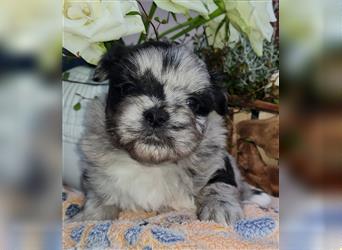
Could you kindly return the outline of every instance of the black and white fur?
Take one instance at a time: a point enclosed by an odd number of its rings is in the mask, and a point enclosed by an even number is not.
[[[86,121],[86,131],[81,142],[81,149],[88,163],[83,170],[82,183],[86,196],[86,202],[82,213],[74,219],[79,220],[94,220],[115,219],[121,210],[132,210],[163,211],[167,209],[196,209],[199,219],[204,220],[212,220],[225,225],[234,222],[243,216],[241,203],[253,194],[250,188],[242,181],[234,160],[226,151],[226,131],[223,117],[227,111],[226,98],[206,69],[206,65],[195,55],[179,45],[157,42],[151,42],[133,47],[115,46],[103,57],[97,70],[97,78],[108,78],[110,83],[108,94],[93,101],[88,107]]]

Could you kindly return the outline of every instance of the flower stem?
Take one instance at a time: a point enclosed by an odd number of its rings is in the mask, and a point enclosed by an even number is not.
[[[159,38],[163,37],[167,35],[185,27],[188,26],[188,27],[182,30],[170,38],[173,40],[174,40],[190,31],[215,18],[219,16],[224,13],[224,10],[223,10],[219,8],[210,14],[208,19],[203,18],[202,16],[198,16],[189,20],[190,21],[185,22],[173,27],[168,30],[165,31],[159,35]]]
[[[152,4],[148,15],[144,14],[146,15],[146,21],[145,25],[146,33],[141,33],[139,38],[138,43],[139,45],[144,39],[145,41],[148,35],[150,25],[152,21],[153,16],[157,8],[156,4],[153,2]],[[155,29],[153,30],[156,32],[157,32]],[[157,33],[156,34],[156,36],[158,36]]]
[[[175,40],[180,37],[184,35],[190,31],[197,27],[197,26],[192,25],[188,27],[189,28],[184,29],[171,37],[170,40],[173,40],[171,41]]]
[[[159,35],[160,38],[166,36],[166,35],[175,31],[189,25],[199,18],[199,16],[190,20],[175,26],[163,32]]]

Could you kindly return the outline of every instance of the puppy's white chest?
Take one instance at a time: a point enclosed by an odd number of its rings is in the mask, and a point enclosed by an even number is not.
[[[109,198],[107,202],[117,204],[123,209],[135,210],[140,209],[157,211],[164,208],[172,208],[177,210],[182,209],[194,209],[194,202],[192,192],[192,183],[185,174],[182,169],[174,164],[170,164],[158,167],[147,167],[140,164],[124,155],[118,157],[118,161],[107,169],[106,173],[108,177],[105,191],[107,198],[109,194]]]

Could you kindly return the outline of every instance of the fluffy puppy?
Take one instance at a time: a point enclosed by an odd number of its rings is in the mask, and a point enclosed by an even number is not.
[[[88,164],[83,168],[82,183],[86,196],[86,202],[82,212],[75,218],[79,220],[95,220],[116,219],[120,210],[131,210],[162,211],[166,209],[195,209],[200,220],[212,220],[226,225],[235,221],[243,216],[241,202],[253,194],[251,190],[241,179],[234,161],[225,149],[226,133],[223,117],[227,111],[227,99],[208,72],[205,64],[195,55],[179,45],[157,42],[150,42],[145,44],[132,47],[115,46],[102,59],[96,71],[96,78],[100,79],[109,78],[108,94],[91,102],[88,107],[86,121],[86,131],[80,144],[81,149]]]

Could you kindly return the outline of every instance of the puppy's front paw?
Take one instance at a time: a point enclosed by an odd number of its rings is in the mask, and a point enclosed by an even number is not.
[[[219,183],[214,183],[204,187],[200,192],[196,199],[197,207],[197,215],[200,220],[212,220],[218,223],[225,225],[229,225],[234,223],[239,219],[243,218],[243,212],[239,198],[239,194],[237,188],[233,186],[224,183],[218,182]]]
[[[243,211],[240,205],[241,204],[232,204],[228,202],[220,201],[214,201],[216,202],[207,203],[198,208],[197,214],[199,219],[202,220],[211,220],[223,225],[229,225],[233,224],[238,220],[242,218],[243,218]]]
[[[77,222],[91,220],[113,220],[117,219],[119,214],[120,210],[117,206],[111,205],[100,205],[96,204],[93,200],[87,200],[82,210],[77,214],[70,218],[66,218],[66,222]]]

